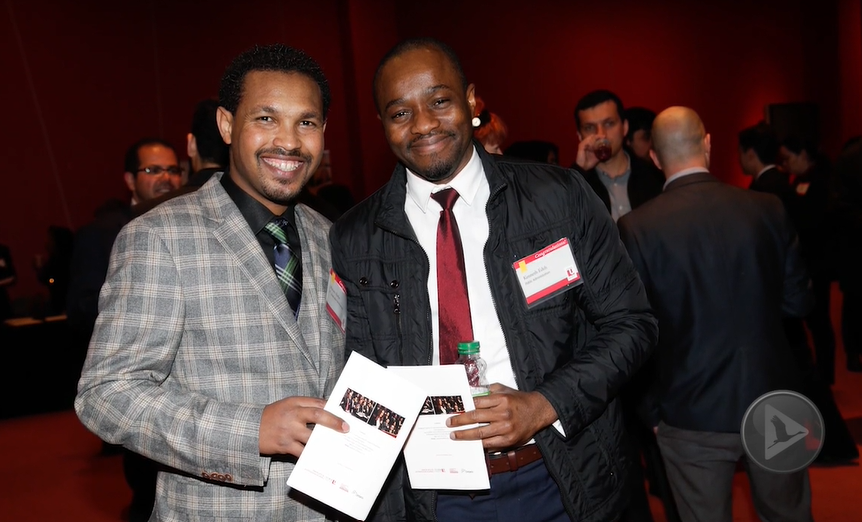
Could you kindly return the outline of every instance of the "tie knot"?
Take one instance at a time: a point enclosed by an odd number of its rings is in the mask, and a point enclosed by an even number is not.
[[[277,243],[284,244],[288,243],[285,229],[288,225],[288,221],[281,217],[275,217],[264,226],[264,229],[274,238]]]
[[[459,196],[458,192],[452,188],[447,188],[431,195],[431,197],[441,205],[445,211],[451,211],[455,203]]]

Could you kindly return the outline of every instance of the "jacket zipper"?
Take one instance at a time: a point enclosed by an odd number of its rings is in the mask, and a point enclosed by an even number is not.
[[[486,279],[494,307],[495,311],[499,310],[497,300],[494,289],[490,282],[490,277],[488,273],[487,267],[491,266],[490,259],[489,244],[487,241],[484,250],[484,262],[486,266]],[[493,198],[502,191],[503,186],[500,186],[490,195],[486,204],[485,210],[489,225],[489,241],[493,235],[491,235],[493,223],[489,215],[489,206]],[[510,369],[512,373],[514,381],[518,384],[519,389],[523,388],[523,384],[519,382],[518,376],[514,370],[510,361]],[[502,327],[501,321],[501,329],[503,333],[507,348],[512,345],[505,327]],[[498,320],[500,319],[498,314]]]
[[[393,302],[393,311],[396,317],[396,325],[398,337],[402,345],[399,351],[399,361],[402,366],[404,365],[404,350],[401,325],[400,293],[394,295]],[[427,289],[427,282],[430,275],[430,260],[426,252],[416,238],[404,235],[390,228],[380,225],[379,226],[384,230],[415,243],[424,254],[426,263],[425,267],[426,269],[425,280]],[[431,324],[430,297],[429,298],[429,304],[426,308],[426,325],[430,326],[432,335],[429,338],[429,347],[427,365],[432,365],[433,355],[433,327]],[[431,507],[431,516],[433,522],[438,522],[436,515],[436,508],[438,497],[437,491],[431,491],[432,498]]]
[[[488,211],[491,200],[504,188],[501,186],[496,189],[489,197],[486,207],[486,216],[488,216],[489,228],[489,241],[493,236],[491,235],[493,223]],[[493,304],[496,312],[498,309],[497,299],[494,287],[490,285],[490,278],[486,268],[486,280],[489,286]],[[571,516],[575,511],[574,506],[569,506],[569,499],[561,492],[561,499],[568,515]],[[518,375],[511,363],[511,351],[509,357],[511,370],[519,389],[523,389],[523,383],[521,383]],[[558,474],[551,467],[546,465],[546,468],[549,474],[558,485],[560,483]],[[502,329],[507,349],[512,346],[510,338],[506,328],[501,324]],[[489,244],[486,242],[484,252],[486,267],[491,266],[489,252]],[[540,445],[537,439],[535,444]],[[436,519],[436,508],[435,510],[435,521]]]
[[[428,279],[430,276],[430,259],[416,238],[405,235],[385,226],[378,224],[381,229],[408,240],[416,244],[423,253],[425,257],[426,265],[425,263],[426,272],[425,276],[426,288]],[[430,328],[432,334],[429,338],[429,349],[427,361],[427,365],[431,365],[433,358],[433,327]],[[397,318],[397,331],[400,339],[401,335],[400,310],[400,294],[395,294],[399,296]],[[431,314],[430,303],[426,309],[426,324],[431,327]],[[403,366],[403,349],[399,353],[401,363]]]
[[[396,322],[396,327],[398,339],[401,346],[403,348],[403,341],[401,321],[400,296],[400,293],[396,293],[393,297],[393,312],[395,316]],[[404,367],[404,360],[403,349],[400,349],[399,350],[399,364]]]

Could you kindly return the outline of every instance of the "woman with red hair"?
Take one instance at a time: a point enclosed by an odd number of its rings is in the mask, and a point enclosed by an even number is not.
[[[483,146],[487,153],[502,154],[502,149],[501,147],[507,136],[507,128],[505,124],[499,116],[487,110],[482,99],[477,96],[472,122],[474,129],[474,136]]]

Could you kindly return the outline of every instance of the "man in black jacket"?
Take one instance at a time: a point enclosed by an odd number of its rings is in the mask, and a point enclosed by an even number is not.
[[[579,169],[588,183],[605,204],[615,221],[624,215],[660,193],[663,182],[663,175],[654,165],[625,150],[624,144],[629,128],[622,102],[618,96],[608,90],[598,90],[590,93],[581,98],[575,108],[574,115],[578,131],[579,143],[575,167]],[[604,141],[606,152],[601,152],[599,146]]]
[[[656,355],[659,370],[655,406],[650,413],[682,520],[732,520],[731,488],[736,464],[744,455],[740,431],[742,417],[751,403],[764,393],[779,389],[797,389],[800,383],[797,361],[785,335],[782,323],[783,314],[800,317],[807,313],[812,302],[796,236],[781,202],[776,197],[725,185],[709,173],[710,139],[696,113],[689,108],[673,107],[658,114],[653,127],[654,159],[668,177],[663,194],[620,220],[620,234],[642,278],[662,328]],[[807,470],[784,474],[770,472],[745,460],[757,512],[762,520],[811,522],[810,493]]]
[[[333,266],[347,288],[347,347],[386,365],[428,365],[446,362],[455,329],[464,341],[472,337],[481,342],[483,358],[487,358],[491,395],[475,399],[476,410],[449,419],[451,428],[482,422],[483,427],[456,432],[457,439],[481,439],[489,455],[491,490],[474,495],[411,490],[404,467],[395,467],[372,513],[371,520],[577,521],[600,522],[617,520],[626,503],[626,475],[629,464],[616,396],[621,387],[648,357],[658,331],[641,284],[605,208],[579,175],[566,169],[488,155],[472,141],[471,116],[475,100],[473,84],[468,86],[456,55],[440,41],[421,39],[400,43],[384,57],[375,76],[375,99],[388,143],[400,162],[388,184],[342,217],[332,228]],[[536,254],[553,250],[568,263],[558,271]],[[522,285],[527,275],[543,275],[560,286],[541,283]],[[446,249],[454,228],[461,230],[453,251]],[[451,315],[455,302],[465,305],[460,314]]]

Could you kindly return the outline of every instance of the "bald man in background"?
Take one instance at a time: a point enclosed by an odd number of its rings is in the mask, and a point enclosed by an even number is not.
[[[811,305],[808,278],[799,255],[797,238],[778,197],[725,185],[709,172],[710,139],[698,115],[691,108],[671,107],[658,115],[653,126],[653,160],[667,177],[662,194],[619,219],[621,237],[643,281],[659,321],[661,333],[655,354],[659,371],[648,410],[649,422],[657,428],[657,437],[682,521],[732,521],[732,479],[738,461],[742,459],[749,477],[756,510],[763,521],[811,521],[811,496],[807,469],[788,474],[772,473],[745,459],[740,432],[742,417],[751,402],[770,390],[798,388],[799,371],[782,326],[783,316],[804,317]]]

